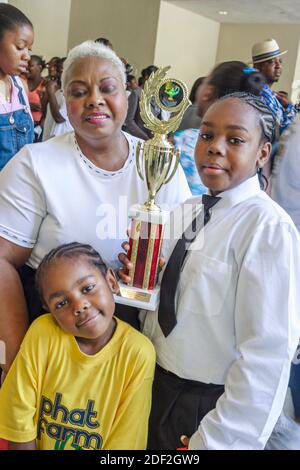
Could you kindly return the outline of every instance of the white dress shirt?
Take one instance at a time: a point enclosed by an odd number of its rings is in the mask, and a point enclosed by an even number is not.
[[[225,392],[218,401],[216,408],[206,415],[190,441],[190,449],[263,449],[282,409],[289,379],[290,364],[300,336],[300,240],[296,228],[288,215],[260,189],[256,175],[236,187],[218,195],[222,198],[212,210],[211,219],[196,239],[191,248],[204,233],[203,247],[190,251],[183,266],[176,294],[177,314],[177,325],[166,339],[163,335],[157,321],[157,312],[146,313],[143,332],[155,343],[158,365],[181,377],[206,383],[225,384]],[[166,241],[164,250],[172,250],[176,242]]]

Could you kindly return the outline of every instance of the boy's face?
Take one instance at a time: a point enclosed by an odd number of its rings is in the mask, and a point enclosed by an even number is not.
[[[112,335],[114,330],[114,322],[112,319],[115,307],[111,289],[115,287],[111,278],[111,270],[108,270],[107,281],[97,267],[92,265],[84,256],[77,258],[71,258],[63,257],[52,262],[49,266],[42,282],[42,287],[43,297],[49,310],[62,329],[78,338],[82,339],[95,340],[102,347],[108,342]],[[111,288],[109,283],[112,283]]]
[[[216,194],[235,187],[250,177],[254,176],[258,168],[263,166],[268,159],[272,144],[266,143],[261,143],[261,129],[258,114],[248,105],[235,98],[231,98],[214,103],[206,113],[200,127],[199,137],[195,151],[195,162],[203,184]]]

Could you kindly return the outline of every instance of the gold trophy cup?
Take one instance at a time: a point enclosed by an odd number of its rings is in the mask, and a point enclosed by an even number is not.
[[[129,211],[129,216],[132,220],[129,240],[130,248],[128,255],[134,267],[128,272],[132,280],[131,285],[120,284],[120,296],[115,296],[116,302],[149,310],[156,310],[159,302],[159,287],[156,286],[158,277],[158,264],[163,237],[164,227],[169,219],[169,212],[161,209],[155,202],[155,196],[162,186],[170,181],[176,172],[180,158],[180,149],[176,149],[167,139],[167,134],[177,129],[184,113],[189,104],[187,88],[183,82],[175,79],[165,78],[170,66],[159,69],[149,77],[144,86],[141,96],[140,104],[141,116],[146,127],[151,130],[154,135],[152,139],[145,142],[139,142],[136,151],[136,165],[139,176],[146,181],[148,192],[148,199],[143,205],[137,204],[131,207]],[[161,110],[169,112],[169,119],[162,121],[153,115],[151,108],[151,102],[153,98]]]

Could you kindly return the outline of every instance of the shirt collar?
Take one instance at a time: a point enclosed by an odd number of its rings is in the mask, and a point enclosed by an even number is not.
[[[243,182],[239,185],[231,189],[218,194],[217,196],[223,198],[219,202],[216,208],[227,207],[232,207],[244,201],[245,200],[258,194],[262,191],[260,187],[259,180],[257,175],[249,178]],[[208,194],[211,194],[209,190]]]

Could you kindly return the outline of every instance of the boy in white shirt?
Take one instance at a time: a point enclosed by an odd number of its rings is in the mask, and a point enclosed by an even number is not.
[[[300,258],[300,242],[296,228],[287,214],[260,189],[258,176],[269,157],[275,123],[273,114],[257,97],[244,93],[235,93],[221,99],[209,108],[202,121],[195,157],[196,165],[203,183],[210,189],[209,194],[191,201],[211,205],[204,215],[205,227],[191,237],[189,246],[184,239],[169,241],[167,251],[170,255],[162,276],[160,306],[156,313],[148,312],[144,320],[143,332],[153,341],[157,354],[157,367],[154,384],[148,446],[152,449],[174,449],[180,446],[180,435],[186,435],[182,440],[191,449],[263,449],[281,412],[287,389],[291,362],[300,334],[299,304]],[[199,238],[204,236],[203,246],[199,247]],[[124,265],[131,265],[122,256]],[[129,278],[122,274],[123,281]]]

